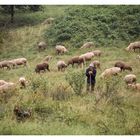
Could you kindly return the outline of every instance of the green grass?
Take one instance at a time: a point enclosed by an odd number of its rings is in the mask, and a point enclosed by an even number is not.
[[[73,56],[82,54],[83,53],[89,51],[89,49],[82,50],[71,46],[67,54],[60,56],[56,56],[54,46],[49,45],[45,51],[39,53],[36,45],[38,41],[44,40],[43,35],[46,29],[51,27],[42,25],[41,17],[38,18],[39,22],[35,26],[27,25],[9,29],[8,32],[9,37],[4,39],[1,45],[0,56],[0,60],[4,60],[22,57],[26,57],[28,60],[28,66],[10,70],[4,70],[0,69],[0,78],[8,81],[17,83],[20,76],[24,76],[31,82],[26,89],[20,89],[18,85],[11,98],[7,97],[8,102],[4,102],[4,98],[0,98],[1,103],[0,110],[0,134],[3,135],[35,135],[39,134],[52,135],[72,135],[70,134],[79,135],[106,135],[113,134],[111,135],[129,134],[133,135],[140,134],[140,107],[139,109],[140,103],[139,101],[140,97],[139,92],[134,91],[126,88],[123,77],[130,72],[126,71],[121,73],[121,74],[110,81],[110,93],[106,93],[106,83],[102,80],[99,77],[103,70],[113,66],[116,60],[123,60],[131,64],[133,68],[133,72],[138,77],[137,81],[140,82],[139,71],[140,68],[139,61],[135,60],[137,53],[129,53],[123,50],[126,46],[122,44],[122,47],[107,47],[101,46],[97,47],[104,53],[100,58],[94,56],[93,60],[100,60],[102,70],[97,70],[97,81],[94,94],[87,94],[85,90],[86,84],[84,82],[84,88],[81,96],[76,95],[64,77],[71,71],[78,71],[74,68],[68,67],[65,72],[57,72],[56,62],[61,59],[66,61]],[[23,123],[18,123],[13,114],[13,107],[18,104],[25,108],[32,108],[32,117]],[[41,62],[47,55],[52,55],[53,59],[49,63],[51,72],[43,73],[39,75],[34,72],[36,64]],[[64,14],[64,10],[69,6],[47,6],[43,14],[41,14],[42,17],[49,16],[57,17]],[[28,16],[32,18],[36,16],[36,13],[30,14],[21,15],[24,17]],[[96,105],[96,101],[102,94],[106,95]],[[38,89],[33,89],[34,84],[39,85]],[[107,97],[107,94],[112,94],[111,98]],[[8,97],[10,92],[6,93]],[[53,94],[56,98],[52,98]],[[69,97],[65,99],[62,97]],[[68,85],[69,87],[65,89]]]

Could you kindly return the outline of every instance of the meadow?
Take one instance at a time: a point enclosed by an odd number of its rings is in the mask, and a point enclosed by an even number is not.
[[[44,10],[33,13],[19,13],[16,15],[17,21],[13,26],[10,24],[2,35],[0,46],[0,60],[3,60],[24,57],[29,61],[27,67],[20,67],[16,69],[6,70],[0,69],[0,78],[11,82],[18,83],[18,78],[24,75],[29,82],[29,85],[24,89],[20,89],[17,83],[17,88],[13,91],[10,91],[0,96],[0,134],[3,135],[79,135],[140,135],[140,94],[137,90],[128,89],[124,83],[123,79],[126,74],[132,73],[137,76],[137,81],[140,82],[140,62],[136,58],[138,53],[130,52],[126,52],[125,48],[129,45],[130,41],[135,41],[139,39],[139,34],[132,37],[131,35],[120,38],[117,34],[120,30],[114,30],[114,35],[117,42],[113,41],[113,36],[109,38],[103,34],[100,41],[100,36],[101,32],[98,32],[102,28],[98,28],[97,32],[97,36],[90,33],[92,28],[91,29],[89,22],[86,29],[80,34],[80,30],[75,36],[76,28],[70,28],[74,31],[72,33],[70,29],[67,29],[67,34],[71,35],[71,39],[65,39],[59,30],[65,29],[70,21],[64,21],[69,17],[72,22],[78,22],[66,14],[68,10],[75,7],[71,6],[44,6]],[[96,47],[95,49],[100,49],[103,53],[101,57],[95,57],[91,60],[99,60],[101,63],[101,70],[97,69],[96,84],[94,93],[86,93],[86,77],[84,73],[90,62],[84,65],[84,69],[69,66],[65,72],[58,72],[56,64],[58,60],[68,60],[73,56],[79,55],[94,49],[79,49],[78,47],[86,41],[88,40],[95,41]],[[113,77],[108,80],[101,80],[99,76],[105,69],[113,66],[116,60],[122,60],[127,62],[133,67],[133,72],[125,71],[121,73],[117,76]],[[32,117],[23,122],[18,122],[13,113],[13,109],[16,104],[26,109],[29,108],[32,110]],[[50,68],[50,72],[38,74],[35,73],[35,66],[42,61],[48,55],[52,55],[53,59],[49,62]],[[74,81],[83,82],[79,94],[77,95],[70,85],[66,77],[79,73],[79,77],[75,76],[73,79]],[[69,52],[63,55],[55,55],[55,44],[62,43],[68,48]],[[42,40],[48,42],[48,48],[44,51],[38,52],[37,47],[37,43]],[[56,23],[49,25],[43,25],[42,23],[47,17],[52,17],[56,18]],[[2,14],[0,17],[1,21],[7,20],[8,16],[4,17]],[[80,24],[85,26],[85,22],[83,25],[81,19]],[[130,12],[133,20],[133,12]],[[111,43],[107,44],[110,39],[111,38]],[[76,25],[79,25],[79,23],[73,23]],[[62,35],[58,38],[55,36]],[[127,26],[131,28],[131,24]],[[139,30],[138,26],[135,30]],[[108,34],[112,34],[110,30]],[[72,15],[76,10],[70,14]],[[85,32],[84,36],[81,35]],[[86,40],[87,36],[90,37]],[[81,9],[83,10],[84,5]]]

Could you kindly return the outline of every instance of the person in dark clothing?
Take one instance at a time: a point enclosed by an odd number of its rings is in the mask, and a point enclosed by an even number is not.
[[[95,76],[96,78],[96,69],[92,63],[88,66],[90,67],[86,69],[87,83],[87,90],[88,92],[91,87],[91,91],[94,91],[94,87],[96,82]]]

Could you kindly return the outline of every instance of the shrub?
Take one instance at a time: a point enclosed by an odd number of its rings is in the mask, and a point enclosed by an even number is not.
[[[47,79],[42,76],[38,75],[30,78],[31,86],[30,87],[32,92],[35,93],[40,93],[44,95],[44,96],[48,95],[48,83]]]
[[[72,95],[71,90],[70,92],[68,88],[70,87],[68,85],[67,87],[64,83],[60,83],[62,84],[57,85],[54,90],[52,94],[51,95],[54,101],[55,100],[66,100],[70,99],[70,98]]]
[[[48,41],[53,39],[53,42],[57,43],[58,42],[62,42],[62,43],[66,41],[72,46],[78,45],[78,48],[87,38],[91,41],[95,42],[96,47],[97,46],[119,46],[118,42],[122,40],[124,44],[139,37],[139,22],[140,10],[139,6],[130,6],[126,5],[128,6],[74,6],[65,10],[65,15],[56,19],[54,25],[47,29],[45,34],[46,38]]]
[[[81,70],[77,70],[75,71],[71,71],[70,73],[70,70],[66,76],[66,79],[71,87],[75,93],[77,95],[81,95],[82,93],[82,91],[84,87],[85,79],[84,72]]]

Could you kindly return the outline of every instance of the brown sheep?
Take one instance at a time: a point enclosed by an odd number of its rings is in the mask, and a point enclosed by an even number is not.
[[[65,72],[65,67],[66,69],[67,65],[63,60],[62,62],[61,60],[57,62],[58,71],[63,71],[64,70]]]
[[[46,62],[42,62],[44,63],[37,64],[35,70],[36,73],[40,73],[40,71],[46,71],[46,68],[49,72],[50,71],[49,66],[50,65]]]
[[[93,42],[88,42],[84,44],[83,45],[80,49],[87,48],[95,47],[95,46]]]
[[[59,56],[59,54],[63,54],[69,51],[64,47],[66,46],[58,45],[55,47],[56,51],[56,52]]]
[[[84,59],[81,58],[80,60],[79,56],[75,56],[73,57],[69,60],[68,61],[67,63],[69,67],[70,63],[71,64],[73,68],[74,64],[78,64],[79,65],[84,64]]]
[[[113,65],[116,67],[122,68],[121,69],[121,71],[127,70],[132,71],[132,67],[127,64],[123,61],[118,61]]]
[[[46,43],[42,41],[43,42],[38,43],[38,50],[41,51],[46,49],[47,45]]]
[[[91,51],[93,52],[95,56],[101,56],[102,52],[99,50],[93,50],[95,51]]]

